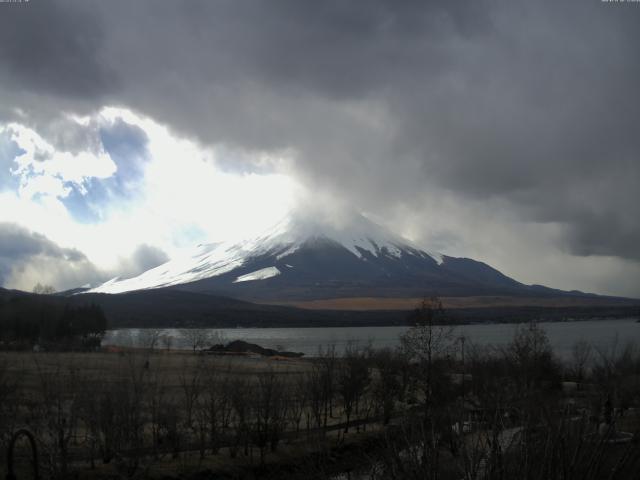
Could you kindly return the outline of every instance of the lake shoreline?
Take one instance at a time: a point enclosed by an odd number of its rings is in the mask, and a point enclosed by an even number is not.
[[[320,347],[325,348],[332,345],[339,351],[344,351],[348,344],[370,345],[374,348],[394,348],[399,345],[399,337],[411,327],[405,326],[392,326],[357,327],[349,326],[334,327],[246,328],[218,328],[208,329],[226,341],[241,340],[277,350],[286,350],[304,353],[306,357],[316,356]],[[623,343],[620,339],[640,341],[640,324],[633,318],[598,320],[576,320],[538,323],[548,334],[552,345],[559,356],[564,357],[570,354],[571,348],[576,341],[584,340],[599,348],[611,348],[613,342]],[[473,324],[456,324],[454,334],[458,337],[464,336],[469,345],[500,345],[511,341],[516,330],[522,323],[513,323]],[[118,329],[108,331],[102,345],[140,346],[146,329]],[[172,338],[171,349],[188,349],[188,345],[182,345],[180,338],[184,329],[161,329],[158,333]]]

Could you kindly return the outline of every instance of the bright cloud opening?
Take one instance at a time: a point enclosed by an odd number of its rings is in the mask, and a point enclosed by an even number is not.
[[[11,162],[10,174],[19,180],[19,188],[13,189],[0,185],[0,221],[25,225],[61,246],[78,249],[106,275],[120,275],[128,259],[140,245],[151,245],[172,256],[199,243],[241,238],[264,229],[287,213],[301,188],[286,172],[287,158],[265,158],[266,154],[256,153],[256,163],[274,166],[269,173],[244,172],[238,173],[221,168],[222,156],[229,148],[205,147],[190,139],[182,138],[151,119],[125,109],[108,107],[90,117],[67,116],[65,121],[93,138],[94,148],[74,152],[61,150],[32,128],[16,122],[0,126],[20,151]],[[113,152],[106,144],[106,133],[117,124],[144,132],[144,145],[134,145],[128,150]],[[89,220],[78,219],[77,211],[84,211]],[[134,153],[144,150],[144,160]],[[26,281],[13,279],[23,286]]]

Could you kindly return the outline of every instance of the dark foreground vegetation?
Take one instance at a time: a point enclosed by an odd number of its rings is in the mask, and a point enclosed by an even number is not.
[[[177,352],[155,341],[136,351],[56,353],[4,352],[0,359],[0,448],[6,449],[13,432],[24,427],[36,438],[41,476],[45,478],[219,478],[515,479],[635,479],[640,468],[640,349],[635,345],[613,345],[605,352],[577,342],[570,361],[562,363],[553,355],[544,331],[535,324],[522,325],[509,345],[499,348],[473,346],[452,328],[440,325],[443,314],[436,300],[424,303],[413,318],[414,324],[397,350],[376,350],[354,344],[340,357],[331,346],[320,349],[316,358],[266,357],[221,349],[206,350],[201,342],[188,352]],[[15,449],[18,478],[30,478],[29,448],[22,440]]]

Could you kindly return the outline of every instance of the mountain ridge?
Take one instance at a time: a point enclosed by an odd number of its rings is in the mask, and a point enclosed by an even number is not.
[[[310,218],[298,215],[286,217],[261,234],[238,242],[223,242],[199,245],[192,252],[184,254],[134,277],[125,279],[115,278],[84,293],[116,293],[165,288],[201,293],[210,293],[260,303],[270,303],[354,297],[396,297],[506,295],[524,296],[547,295],[591,296],[581,292],[567,292],[538,285],[526,285],[507,276],[486,263],[463,257],[455,257],[425,250],[359,214],[351,214],[336,224],[323,218]]]

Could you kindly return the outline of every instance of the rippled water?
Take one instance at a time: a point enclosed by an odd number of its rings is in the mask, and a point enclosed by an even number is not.
[[[266,347],[301,352],[309,356],[316,355],[320,346],[335,344],[337,350],[342,351],[349,341],[355,341],[362,345],[370,343],[374,347],[393,347],[399,344],[399,336],[406,331],[408,327],[391,326],[387,327],[302,328],[256,328],[212,329],[212,331],[221,334],[225,341],[240,339]],[[567,358],[570,354],[572,345],[577,341],[584,340],[601,349],[609,349],[632,340],[640,344],[640,324],[634,319],[616,319],[567,322],[553,322],[540,324],[546,331],[552,345],[559,356]],[[485,345],[490,344],[498,345],[508,343],[512,338],[518,324],[481,324],[456,327],[454,335],[466,337],[468,342]],[[123,329],[109,331],[102,343],[105,345],[141,346],[145,336],[142,329]],[[162,334],[172,337],[172,348],[188,348],[178,329],[165,329]]]

